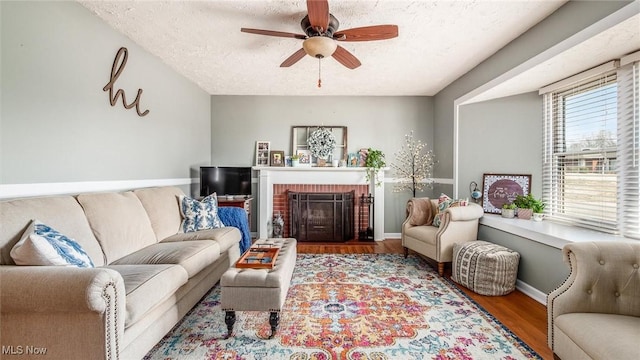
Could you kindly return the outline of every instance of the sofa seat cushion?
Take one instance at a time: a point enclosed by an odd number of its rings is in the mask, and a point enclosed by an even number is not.
[[[219,244],[221,253],[225,252],[234,245],[240,242],[241,238],[241,234],[239,229],[234,227],[229,226],[223,228],[204,230],[186,233],[178,233],[162,240],[161,243],[170,242],[179,242],[195,240],[214,240]]]
[[[188,275],[186,271],[183,267],[176,265],[111,265],[104,267],[117,271],[123,277],[126,295],[126,304],[125,327],[126,328],[134,324],[146,315],[150,311],[174,294],[181,286],[187,283],[188,279]]]
[[[118,260],[113,263],[115,265],[158,264],[174,264],[182,266],[187,271],[189,279],[201,271],[201,270],[210,265],[220,256],[220,248],[217,242],[210,240],[199,240],[197,241],[169,242],[154,244],[137,251]]]
[[[557,330],[570,339],[585,353],[593,359],[640,359],[640,347],[637,340],[640,339],[640,317],[600,313],[569,313],[557,316],[553,323]],[[562,348],[562,344],[557,345]]]
[[[417,226],[411,227],[405,230],[405,236],[408,236],[412,238],[417,239],[434,246],[436,245],[436,233],[438,232],[439,228],[429,225],[425,225],[421,226]]]

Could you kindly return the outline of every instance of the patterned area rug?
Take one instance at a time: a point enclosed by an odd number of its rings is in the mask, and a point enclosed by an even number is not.
[[[411,256],[407,259],[397,254],[325,255],[299,254],[287,300],[281,314],[279,328],[274,338],[269,340],[270,329],[267,312],[238,312],[233,337],[224,340],[226,329],[223,312],[220,308],[220,287],[216,286],[168,335],[148,353],[145,359],[280,359],[303,360],[342,359],[364,360],[403,359],[542,359],[537,354],[448,280],[441,278],[422,258]]]

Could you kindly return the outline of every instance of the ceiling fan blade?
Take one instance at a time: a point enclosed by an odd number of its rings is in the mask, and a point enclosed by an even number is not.
[[[317,28],[322,28],[321,33],[325,32],[328,28],[329,20],[329,6],[327,0],[307,0],[307,6],[309,21],[312,27]]]
[[[281,67],[289,67],[291,66],[303,58],[306,54],[306,53],[302,47],[301,49],[297,51],[284,61],[280,66]]]
[[[302,34],[298,34],[286,32],[274,31],[270,30],[266,30],[247,28],[241,28],[241,32],[263,35],[292,38],[301,39],[303,40],[307,38],[307,36]]]
[[[377,25],[375,26],[371,26],[348,29],[334,33],[334,40],[345,41],[363,41],[382,40],[394,38],[398,36],[398,25]]]
[[[355,69],[361,65],[360,61],[352,54],[342,47],[338,45],[336,49],[332,56],[339,62],[343,65],[350,69]]]

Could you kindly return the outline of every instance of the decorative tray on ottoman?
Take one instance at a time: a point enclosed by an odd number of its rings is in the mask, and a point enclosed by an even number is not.
[[[244,253],[236,263],[236,268],[246,268],[269,269],[273,268],[280,250],[279,247],[253,246]]]

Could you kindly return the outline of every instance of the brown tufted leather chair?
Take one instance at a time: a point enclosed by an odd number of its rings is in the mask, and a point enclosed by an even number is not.
[[[547,298],[548,326],[548,344],[554,353],[554,358],[569,359],[640,359],[640,240],[630,241],[609,241],[574,243],[563,246],[563,259],[571,269],[569,276],[561,286],[549,294]]]

